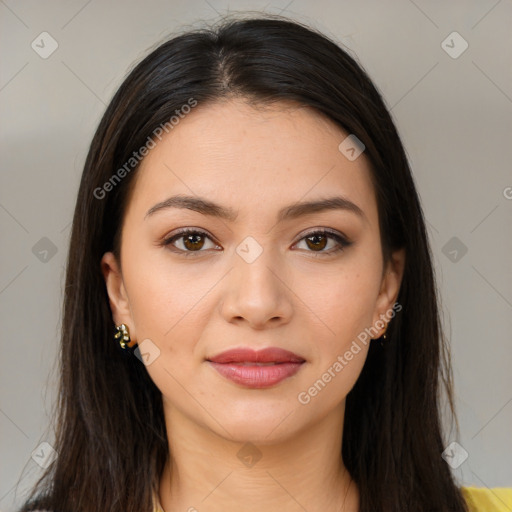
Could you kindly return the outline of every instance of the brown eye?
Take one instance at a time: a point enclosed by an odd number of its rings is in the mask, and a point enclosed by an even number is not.
[[[329,255],[341,251],[352,244],[344,237],[338,233],[325,230],[319,230],[310,233],[301,239],[299,243],[305,241],[307,252],[318,253],[318,255]],[[328,250],[325,250],[329,244],[329,240],[335,241]]]
[[[204,239],[203,235],[199,234],[188,234],[183,237],[183,245],[189,250],[196,250],[201,249],[204,245]]]
[[[323,234],[315,234],[305,238],[306,242],[308,246],[309,247],[315,250],[317,249],[322,250],[326,247],[327,243],[328,237]]]
[[[196,229],[186,229],[164,240],[162,245],[174,247],[173,251],[184,253],[187,255],[194,253],[205,252],[203,249],[207,243],[207,240],[211,242],[211,238],[204,232]],[[212,247],[206,247],[206,249],[218,247],[212,243]]]
[[[185,229],[162,241],[162,245],[171,246],[173,252],[180,253],[186,256],[194,255],[196,253],[206,252],[206,249],[219,248],[205,232],[195,229]],[[340,251],[352,244],[344,237],[338,233],[325,230],[318,230],[308,234],[299,241],[299,243],[305,241],[307,252],[316,253],[315,255],[323,255],[327,256]],[[210,247],[207,246],[208,242],[212,243]],[[329,244],[330,240],[334,243]],[[330,244],[330,248],[326,249]]]

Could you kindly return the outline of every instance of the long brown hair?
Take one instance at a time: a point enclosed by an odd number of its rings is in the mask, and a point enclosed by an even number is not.
[[[113,249],[119,260],[120,229],[137,165],[104,193],[97,193],[141,146],[191,98],[201,104],[236,96],[258,105],[290,100],[315,108],[365,144],[377,199],[383,254],[386,262],[393,249],[406,248],[406,263],[398,300],[403,310],[391,321],[385,346],[372,342],[361,376],[347,397],[342,451],[344,463],[360,490],[360,512],[466,511],[464,500],[441,454],[444,448],[441,418],[441,399],[443,390],[451,417],[455,419],[448,348],[442,332],[433,266],[422,210],[404,148],[385,104],[363,68],[335,42],[311,28],[282,17],[264,16],[223,20],[219,26],[185,32],[159,45],[129,73],[107,108],[92,141],[82,176],[74,215],[67,263],[60,358],[61,375],[54,444],[59,456],[41,477],[21,511],[43,508],[55,511],[152,512],[152,496],[157,489],[168,451],[161,394],[138,358],[124,354],[113,339],[114,325],[99,261],[105,252]]]

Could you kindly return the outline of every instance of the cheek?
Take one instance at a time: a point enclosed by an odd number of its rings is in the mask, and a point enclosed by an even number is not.
[[[133,321],[136,327],[137,339],[139,343],[149,339],[153,343],[146,345],[157,354],[145,368],[155,384],[166,397],[172,397],[172,402],[186,409],[190,397],[184,390],[183,385],[197,370],[197,361],[196,348],[207,319],[205,308],[206,302],[204,296],[208,289],[202,281],[194,278],[171,264],[166,257],[154,258],[150,253],[136,252],[130,253],[127,249],[126,264],[126,281]]]
[[[139,334],[146,337],[154,336],[165,343],[188,324],[193,315],[195,323],[200,322],[201,300],[211,285],[209,277],[204,274],[195,276],[188,272],[184,272],[179,265],[174,265],[164,254],[154,250],[144,252],[135,248],[131,254],[127,248],[126,263],[126,282],[133,317]]]
[[[371,266],[367,262],[361,261],[354,264],[341,267],[337,273],[333,273],[328,279],[324,279],[312,287],[315,291],[311,299],[312,309],[325,324],[325,340],[330,340],[327,346],[332,349],[341,350],[355,338],[362,331],[371,325],[380,286],[380,279],[378,262]]]
[[[309,337],[314,340],[313,359],[314,363],[298,398],[300,404],[312,404],[304,409],[305,419],[309,413],[314,415],[337,407],[352,389],[360,375],[365,363],[371,340],[364,331],[371,324],[378,288],[371,273],[362,274],[355,271],[351,273],[340,273],[336,279],[327,280],[323,286],[321,296],[317,296],[312,308],[322,322],[317,333],[311,332]]]

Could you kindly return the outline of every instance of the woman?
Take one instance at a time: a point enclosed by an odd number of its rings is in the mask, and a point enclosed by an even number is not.
[[[282,17],[225,21],[218,29],[188,32],[162,44],[132,70],[107,108],[92,142],[83,173],[74,216],[66,278],[61,355],[62,374],[55,446],[57,457],[22,510],[125,511],[231,510],[442,511],[491,510],[492,502],[510,499],[509,492],[458,488],[442,455],[448,443],[442,436],[438,391],[444,390],[453,413],[449,355],[441,332],[432,263],[421,207],[402,144],[385,105],[367,75],[348,54],[323,35]]]

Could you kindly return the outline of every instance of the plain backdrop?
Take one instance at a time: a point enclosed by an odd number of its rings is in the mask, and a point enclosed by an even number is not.
[[[0,509],[5,512],[20,504],[25,490],[42,472],[33,455],[52,437],[46,432],[58,381],[55,364],[60,332],[62,290],[71,219],[85,156],[94,130],[108,102],[131,66],[176,30],[198,27],[232,11],[264,11],[288,16],[313,26],[347,47],[375,81],[392,113],[408,154],[428,224],[447,332],[452,348],[460,439],[450,432],[448,442],[456,441],[468,456],[454,472],[462,485],[512,486],[512,228],[512,4],[510,0],[437,1],[415,0],[332,1],[278,0],[274,1],[178,0],[126,1],[112,0],[26,1],[0,0],[1,75],[0,80],[1,160],[0,216],[1,238],[0,304],[1,328],[0,421],[1,436]]]

